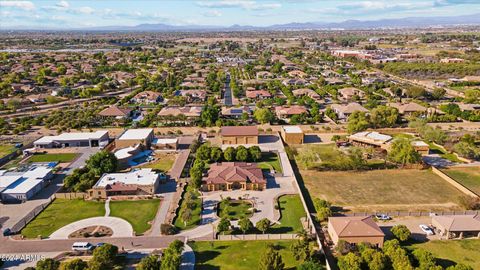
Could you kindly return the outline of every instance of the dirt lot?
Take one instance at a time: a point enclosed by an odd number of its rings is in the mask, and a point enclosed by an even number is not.
[[[460,209],[457,203],[459,197],[463,195],[462,193],[428,170],[380,170],[361,172],[322,172],[311,170],[302,170],[301,174],[311,197],[317,197],[326,199],[348,211],[428,211],[451,210]]]

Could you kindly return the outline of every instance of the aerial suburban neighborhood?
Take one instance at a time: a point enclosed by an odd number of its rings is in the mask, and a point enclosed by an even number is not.
[[[0,1],[0,269],[75,270],[129,269],[148,270],[206,269],[249,270],[331,270],[480,270],[480,13],[478,1],[423,0],[387,1],[256,1],[252,0],[162,1]]]

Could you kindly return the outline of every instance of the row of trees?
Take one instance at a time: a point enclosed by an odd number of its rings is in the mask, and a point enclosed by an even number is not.
[[[105,173],[111,173],[116,171],[118,166],[118,161],[114,154],[110,152],[103,150],[97,153],[96,153],[89,158],[86,162],[86,166],[82,168],[75,169],[72,174],[67,176],[64,180],[64,187],[70,190],[77,192],[83,192],[90,188],[94,185],[101,175]]]
[[[351,114],[348,119],[347,130],[350,133],[354,133],[365,130],[369,128],[377,128],[394,127],[399,120],[399,113],[397,109],[392,107],[385,106],[381,105],[371,110],[369,114],[362,112],[357,111]]]
[[[231,162],[232,161],[251,161],[256,162],[261,159],[262,155],[260,148],[257,146],[252,146],[247,148],[241,145],[236,148],[232,147],[228,147],[225,151],[218,147],[212,146],[207,143],[202,145],[197,149],[196,154],[196,158],[207,163],[218,162],[223,160]]]

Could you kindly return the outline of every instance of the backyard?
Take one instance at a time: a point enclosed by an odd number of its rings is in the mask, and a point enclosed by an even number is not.
[[[462,263],[470,266],[474,269],[480,269],[480,240],[476,239],[471,239],[467,240],[437,240],[419,244],[413,244],[410,248],[414,249],[419,248],[424,249],[431,252],[439,261],[438,263],[444,267],[450,266],[456,263]]]
[[[27,161],[28,162],[51,162],[68,163],[73,161],[79,155],[76,153],[59,153],[51,154],[47,153],[43,153],[41,154],[35,154],[30,157]]]
[[[258,163],[258,167],[265,170],[269,170],[273,168],[277,174],[282,172],[282,170],[277,153],[265,152],[263,153],[262,154],[262,158]]]
[[[257,269],[262,255],[268,244],[273,244],[277,247],[280,254],[285,265],[285,269],[294,269],[299,263],[294,258],[289,248],[293,241],[283,240],[278,241],[213,241],[191,242],[190,244],[195,253],[196,261],[195,269],[200,270],[211,270],[215,269],[236,270],[244,270]]]
[[[28,238],[35,238],[40,235],[43,237],[47,237],[57,230],[66,225],[79,220],[92,217],[103,216],[105,212],[104,204],[99,202],[87,201],[80,199],[68,200],[70,199],[55,199],[51,204],[24,228],[21,232],[22,235]]]
[[[111,213],[110,216],[118,217],[124,219],[129,222],[132,226],[136,234],[142,234],[149,229],[150,229],[151,225],[149,222],[153,221],[156,215],[160,203],[160,199],[152,199],[148,200],[126,201],[111,201],[110,204]]]
[[[271,227],[268,232],[271,233],[296,233],[302,229],[302,225],[300,219],[305,216],[305,212],[299,195],[283,195],[278,200],[279,209],[281,213],[281,217],[278,224]]]
[[[462,161],[458,159],[458,158],[455,154],[451,153],[450,153],[443,148],[436,145],[430,142],[428,143],[430,150],[430,154],[438,154],[439,156],[452,162],[459,163],[463,163]]]
[[[325,199],[347,211],[418,211],[422,210],[429,211],[460,209],[456,202],[463,194],[452,186],[429,170],[405,170],[396,169],[390,170],[328,172],[321,172],[313,170],[300,170],[301,175],[311,197]]]
[[[229,200],[225,199],[219,203],[218,209],[219,217],[223,218],[227,218],[231,220],[238,220],[244,217],[250,217],[254,214],[249,210],[252,208],[252,204],[250,202],[243,200]]]
[[[158,171],[165,172],[165,173],[169,171],[172,167],[175,161],[176,157],[176,153],[157,153],[159,152],[155,153],[155,160],[141,166],[143,168],[151,168]]]
[[[441,170],[446,174],[472,191],[479,195],[480,195],[480,167],[452,167],[447,169]]]

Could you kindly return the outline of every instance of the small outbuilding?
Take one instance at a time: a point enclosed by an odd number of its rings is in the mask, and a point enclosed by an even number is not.
[[[116,140],[115,144],[117,149],[129,147],[140,144],[146,147],[146,148],[150,148],[152,142],[154,138],[154,130],[151,128],[147,129],[131,129],[127,130]]]
[[[283,126],[281,131],[281,135],[283,139],[286,144],[303,144],[304,142],[304,133],[300,127],[298,126]]]
[[[258,130],[256,126],[229,126],[225,127],[222,127],[221,130],[222,144],[229,144],[233,145],[238,144],[258,144],[258,138],[259,134]]]
[[[432,216],[432,224],[438,234],[446,239],[459,238],[473,237],[480,238],[480,215],[453,215],[449,216]]]

